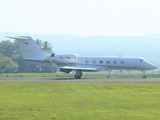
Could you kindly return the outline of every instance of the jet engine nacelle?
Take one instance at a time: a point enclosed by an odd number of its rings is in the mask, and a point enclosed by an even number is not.
[[[66,63],[64,64],[69,63],[76,63],[77,59],[77,54],[55,54],[55,55],[50,57],[51,61],[52,60],[56,63]]]

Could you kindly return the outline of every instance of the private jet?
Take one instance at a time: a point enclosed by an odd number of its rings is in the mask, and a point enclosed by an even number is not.
[[[141,57],[131,57],[125,56],[127,57],[117,56],[78,56],[78,54],[58,54],[52,53],[48,55],[48,53],[45,53],[39,46],[31,37],[27,36],[19,36],[15,37],[7,36],[6,37],[17,40],[20,50],[23,56],[23,60],[25,61],[29,61],[39,65],[50,67],[52,67],[55,69],[57,69],[62,72],[70,74],[71,73],[74,71],[75,71],[75,76],[74,74],[75,79],[80,79],[82,76],[82,72],[89,72],[108,71],[109,73],[109,75],[112,70],[121,70],[119,71],[126,70],[138,70],[142,71],[143,75],[143,78],[146,79],[146,70],[153,70],[157,68],[157,66],[152,63],[148,62],[148,61]]]

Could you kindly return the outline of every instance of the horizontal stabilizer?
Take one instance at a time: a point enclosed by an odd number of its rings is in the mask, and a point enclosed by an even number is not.
[[[5,36],[8,38],[19,40],[29,40],[29,37],[27,36],[19,36],[15,37],[9,36]]]

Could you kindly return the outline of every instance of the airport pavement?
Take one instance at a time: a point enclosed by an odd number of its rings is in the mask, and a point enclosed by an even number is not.
[[[141,78],[115,78],[117,79],[113,78],[97,79],[85,79],[81,78],[83,79],[66,78],[0,78],[0,82],[117,82],[115,83],[119,82],[117,83],[130,82],[143,82],[141,83],[149,82],[158,83],[160,82],[160,78],[149,78],[145,79]]]

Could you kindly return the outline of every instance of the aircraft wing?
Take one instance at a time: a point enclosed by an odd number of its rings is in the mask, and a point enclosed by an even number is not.
[[[86,66],[80,65],[82,66],[67,66],[61,67],[61,69],[59,71],[67,73],[70,73],[75,70],[88,71],[86,72],[99,71],[107,69],[103,66]]]

